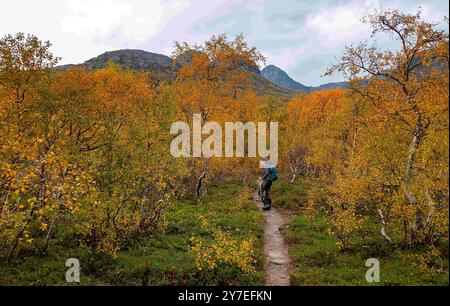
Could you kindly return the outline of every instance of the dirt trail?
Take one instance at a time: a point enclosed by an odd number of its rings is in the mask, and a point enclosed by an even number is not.
[[[264,211],[264,251],[265,261],[266,285],[271,286],[286,286],[290,285],[290,277],[291,263],[287,247],[285,243],[282,235],[279,229],[286,223],[285,219],[276,209],[273,208],[268,211]],[[257,203],[258,207],[262,209],[262,204],[258,196],[255,194],[255,202]]]

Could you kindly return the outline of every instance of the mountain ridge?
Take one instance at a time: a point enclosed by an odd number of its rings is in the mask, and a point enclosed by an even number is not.
[[[150,71],[160,73],[168,80],[173,80],[176,76],[176,74],[183,65],[183,61],[161,54],[138,49],[121,49],[119,50],[108,51],[79,64],[68,64],[55,67],[56,71],[62,71],[73,68],[78,67],[91,71],[107,67],[108,63],[112,61],[121,68],[139,71]],[[285,99],[289,99],[302,92],[309,92],[314,91],[316,87],[308,87],[291,79],[286,72],[275,66],[270,65],[261,70],[255,66],[250,67],[246,66],[242,68],[252,74],[253,87],[258,95],[275,95]],[[279,82],[276,76],[272,78],[267,76],[268,69],[267,68],[273,66],[275,71],[283,76],[287,83]],[[321,85],[317,88],[323,87],[323,89],[335,88],[335,83]]]
[[[289,89],[297,90],[301,90],[309,93],[311,92],[324,90],[338,88],[346,88],[347,86],[345,82],[334,82],[323,84],[319,86],[307,86],[292,79],[285,71],[278,67],[274,65],[269,65],[261,70],[261,76],[274,83],[282,87]]]
[[[76,67],[81,67],[90,71],[105,68],[108,64],[111,61],[123,68],[135,70],[166,72],[172,71],[177,68],[182,67],[175,62],[168,56],[162,54],[154,53],[138,49],[119,49],[121,50],[108,51],[79,64],[71,64],[61,65],[56,67],[57,70],[64,70]]]
[[[120,50],[108,51],[79,64],[68,64],[55,67],[55,70],[62,71],[78,67],[91,71],[107,67],[110,60],[123,69],[128,69],[140,71],[151,71],[161,73],[166,80],[171,80],[175,79],[177,73],[184,63],[182,59],[174,59],[168,56],[162,54],[154,53],[138,49],[122,49]],[[278,96],[284,100],[288,100],[298,94],[298,91],[283,87],[269,81],[261,76],[261,72],[259,68],[255,66],[247,66],[242,67],[252,75],[253,87],[257,95],[274,95]]]

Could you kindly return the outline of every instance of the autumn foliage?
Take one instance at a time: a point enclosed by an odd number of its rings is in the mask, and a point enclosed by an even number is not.
[[[288,138],[283,140],[284,165],[295,180],[295,175],[305,175],[313,178],[316,187],[310,191],[308,204],[312,207],[326,211],[333,225],[332,233],[338,237],[342,248],[348,247],[349,237],[360,229],[369,217],[378,220],[380,237],[388,243],[411,248],[426,245],[433,247],[448,240],[448,150],[449,119],[448,114],[448,33],[420,19],[420,15],[406,15],[394,10],[370,16],[365,20],[372,26],[374,35],[387,32],[400,46],[397,52],[384,51],[366,43],[349,47],[338,64],[330,68],[328,73],[343,72],[349,77],[349,89],[320,92],[296,98],[289,102],[285,127]]]
[[[249,169],[254,166],[241,161],[197,160],[176,159],[170,155],[170,125],[177,120],[192,120],[192,113],[200,113],[204,120],[229,121],[253,121],[259,105],[258,99],[251,89],[243,65],[254,65],[263,58],[255,49],[248,48],[241,36],[230,42],[223,36],[216,37],[201,47],[177,44],[175,56],[179,61],[184,56],[189,55],[177,79],[171,84],[154,78],[153,74],[121,70],[112,63],[105,69],[90,72],[77,68],[62,72],[51,70],[58,60],[49,51],[50,43],[39,41],[36,37],[19,34],[15,36],[8,35],[0,41],[0,119],[3,123],[0,130],[0,195],[1,199],[0,222],[0,256],[7,260],[22,250],[46,251],[55,235],[67,237],[73,247],[79,246],[113,255],[137,236],[149,235],[164,227],[164,213],[175,197],[198,197],[207,192],[206,182],[212,181],[227,169],[241,165],[241,169]]]
[[[328,74],[342,72],[348,77],[348,89],[338,89],[297,95],[285,106],[274,97],[259,97],[254,93],[248,68],[263,62],[264,58],[256,49],[248,47],[241,35],[230,41],[223,35],[214,37],[201,46],[177,43],[173,56],[174,64],[183,65],[175,80],[158,80],[149,72],[137,72],[120,69],[112,63],[105,69],[90,71],[78,68],[58,72],[53,69],[59,59],[49,52],[50,44],[30,35],[8,35],[0,40],[0,200],[0,259],[7,260],[29,250],[45,253],[51,246],[55,236],[64,237],[71,246],[114,255],[138,236],[151,235],[165,227],[164,214],[175,198],[192,198],[200,204],[208,186],[225,177],[234,176],[244,183],[256,181],[257,160],[246,158],[173,158],[170,153],[170,124],[180,120],[192,124],[192,114],[200,114],[203,121],[228,122],[280,121],[280,169],[293,180],[303,175],[313,182],[307,201],[308,210],[324,212],[333,226],[330,233],[338,238],[341,249],[350,248],[349,238],[360,230],[369,218],[379,223],[378,236],[394,246],[429,250],[426,256],[441,256],[436,247],[448,242],[449,184],[448,32],[422,20],[420,14],[410,15],[393,10],[367,17],[366,21],[373,29],[373,35],[388,34],[400,46],[394,51],[385,51],[368,42],[348,47],[339,62],[330,68]],[[199,237],[193,237],[192,251],[209,256],[195,258],[198,269],[212,270],[220,263],[234,263],[244,271],[252,271],[252,241],[233,241],[225,231],[210,233],[217,241],[211,244]]]

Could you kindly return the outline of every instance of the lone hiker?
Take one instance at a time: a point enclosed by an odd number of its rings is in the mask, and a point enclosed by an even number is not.
[[[270,194],[270,190],[273,182],[278,179],[278,172],[276,166],[270,164],[267,157],[262,157],[260,163],[260,165],[263,171],[262,180],[260,187],[260,196],[263,203],[263,210],[271,210],[272,200]]]

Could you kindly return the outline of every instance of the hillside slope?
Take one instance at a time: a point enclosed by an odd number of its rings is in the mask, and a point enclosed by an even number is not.
[[[307,92],[309,91],[308,87],[294,80],[284,71],[278,67],[277,67],[273,65],[270,65],[266,67],[261,71],[261,75],[266,79],[276,84],[288,89],[298,90],[302,90]]]
[[[338,88],[346,88],[347,86],[345,82],[341,82],[329,83],[314,87],[315,86],[307,86],[296,81],[289,76],[285,71],[278,67],[273,65],[268,65],[261,71],[261,75],[265,78],[271,82],[276,84],[284,88],[294,90],[300,90],[306,92],[311,92],[324,90]]]
[[[181,61],[175,61],[170,57],[165,55],[149,52],[142,50],[126,49],[106,52],[83,63],[74,65],[73,64],[57,66],[56,70],[61,71],[77,67],[81,67],[91,71],[93,70],[105,68],[109,62],[113,62],[122,68],[140,71],[151,71],[161,73],[168,77],[169,79],[173,79],[182,65]],[[245,67],[246,70],[251,73],[255,92],[259,95],[273,95],[278,96],[284,99],[288,99],[299,93],[295,90],[285,88],[274,83],[261,76],[261,72],[258,67]]]

